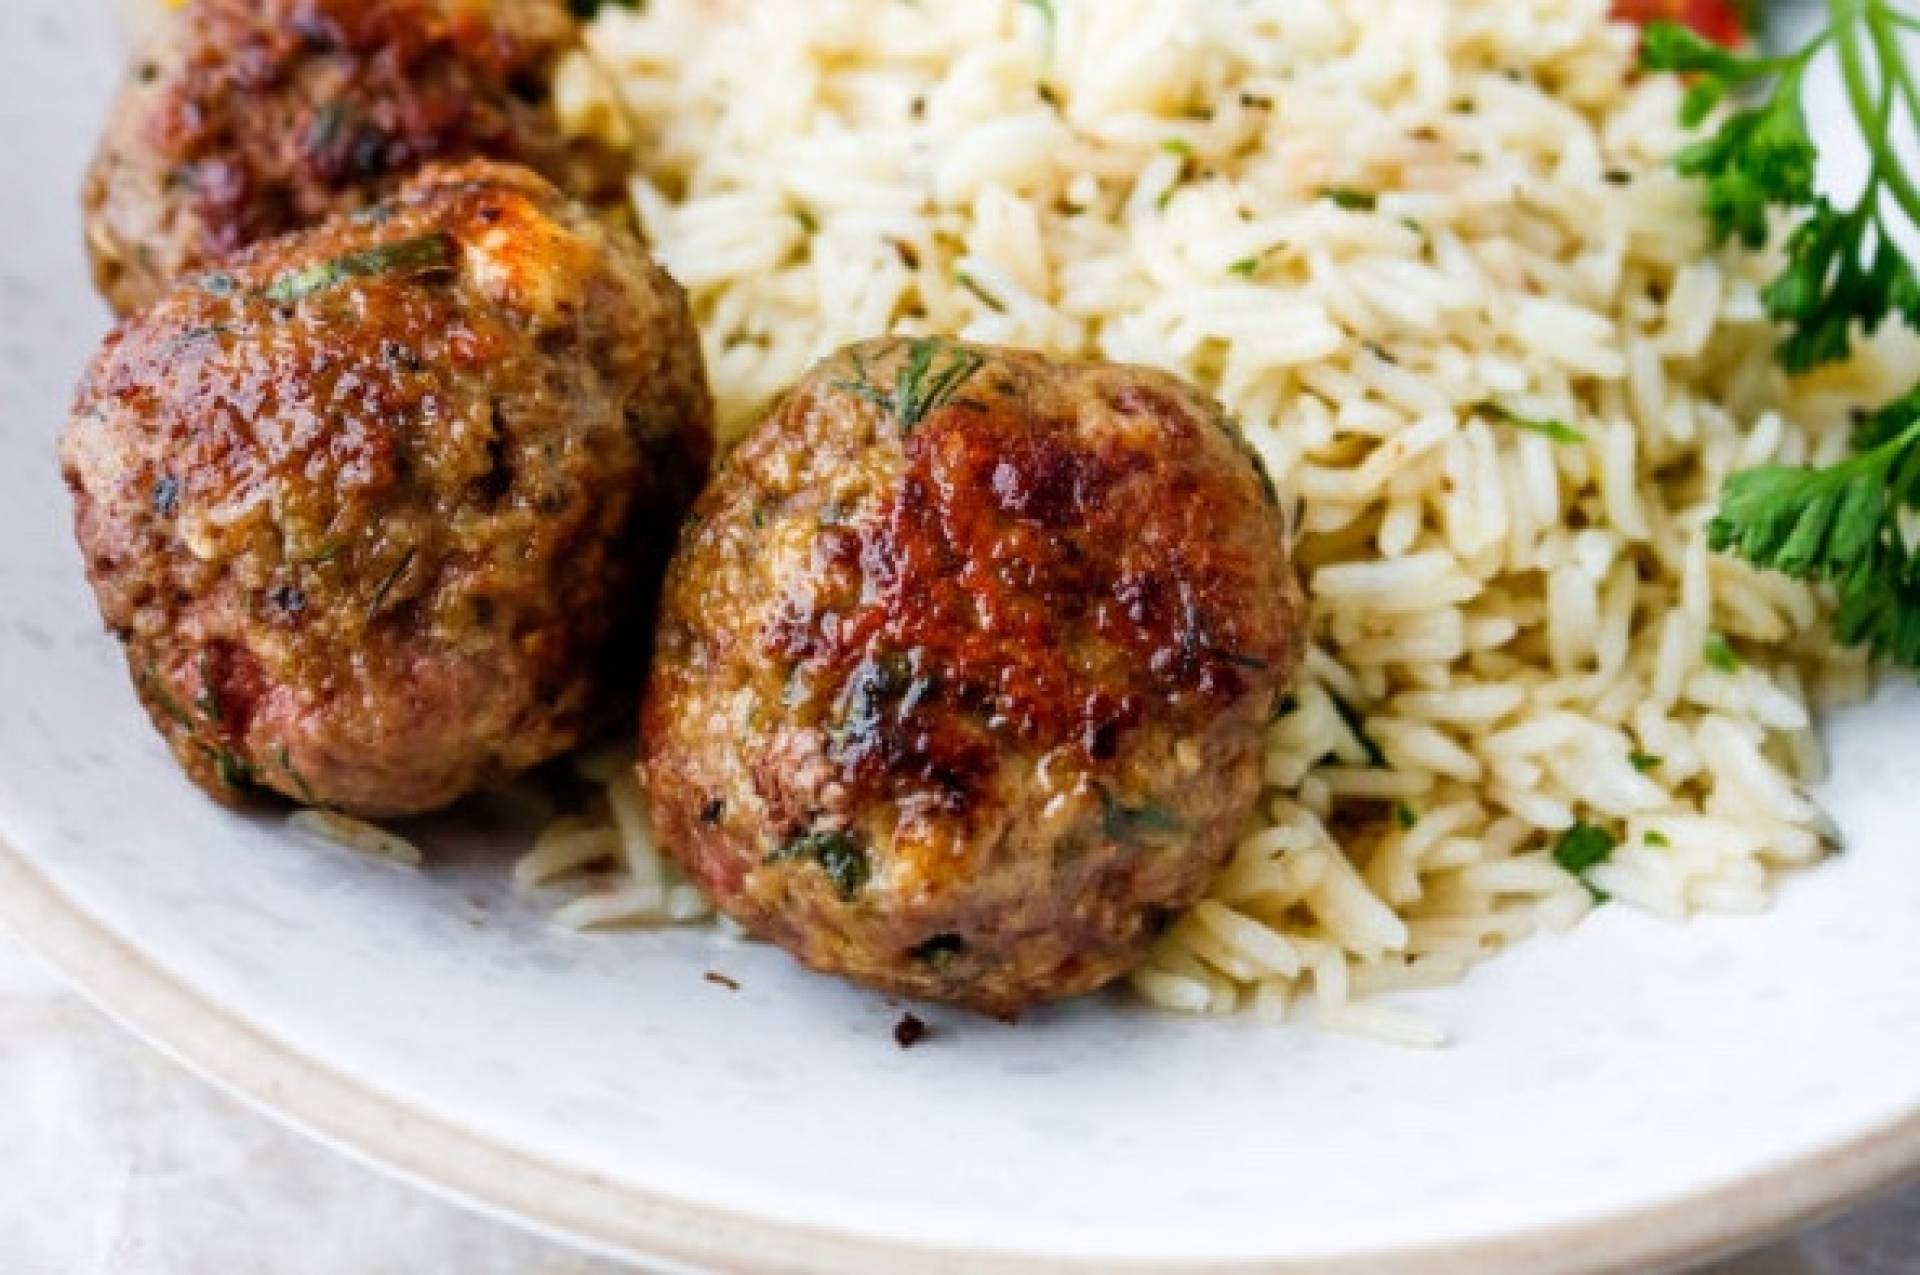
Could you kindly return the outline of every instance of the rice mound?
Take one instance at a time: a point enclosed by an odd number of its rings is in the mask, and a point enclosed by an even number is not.
[[[1757,289],[1766,265],[1712,253],[1695,186],[1671,174],[1680,84],[1634,73],[1635,35],[1598,0],[994,0],[922,6],[893,0],[651,0],[642,13],[607,6],[590,34],[601,77],[575,67],[563,105],[571,127],[635,145],[634,199],[658,253],[695,299],[725,435],[735,438],[818,357],[855,338],[929,333],[1163,366],[1221,397],[1297,506],[1298,552],[1315,604],[1314,644],[1291,711],[1271,725],[1261,808],[1209,898],[1176,923],[1131,985],[1170,1011],[1289,1017],[1414,1045],[1439,1043],[1442,1029],[1375,994],[1445,983],[1532,931],[1573,926],[1603,898],[1670,917],[1764,909],[1780,876],[1826,855],[1831,829],[1804,790],[1823,764],[1809,707],[1865,693],[1865,658],[1830,646],[1818,592],[1707,552],[1703,530],[1725,475],[1764,460],[1825,460],[1845,451],[1848,405],[1895,388],[1876,355],[1791,385],[1777,371]],[[572,889],[571,920],[594,925],[698,919],[707,911],[650,844],[640,792],[603,758],[615,787],[606,811],[548,834],[521,878]],[[1611,856],[1576,877],[1553,853],[1580,823],[1612,840]]]

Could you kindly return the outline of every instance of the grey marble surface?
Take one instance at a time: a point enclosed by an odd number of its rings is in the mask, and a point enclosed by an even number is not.
[[[628,1268],[583,1257],[439,1202],[297,1137],[213,1090],[126,1036],[51,978],[31,956],[0,932],[0,1271],[8,1275],[514,1275],[621,1275]],[[1920,1189],[1907,1191],[1754,1254],[1719,1262],[1702,1275],[1920,1275]]]

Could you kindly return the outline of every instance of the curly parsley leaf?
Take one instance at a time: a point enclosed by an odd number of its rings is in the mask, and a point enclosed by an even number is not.
[[[1867,420],[1855,438],[1865,449],[1829,468],[1772,465],[1734,474],[1723,489],[1719,511],[1707,529],[1710,547],[1798,578],[1831,584],[1837,593],[1837,631],[1844,642],[1869,645],[1877,655],[1905,665],[1920,665],[1920,566],[1902,526],[1902,512],[1920,501],[1920,391],[1913,392]]]
[[[1856,330],[1870,336],[1895,312],[1911,324],[1920,322],[1920,283],[1875,213],[1867,204],[1843,213],[1821,197],[1788,239],[1786,268],[1761,294],[1769,315],[1789,331],[1780,348],[1780,361],[1789,371],[1800,372],[1848,357]]]

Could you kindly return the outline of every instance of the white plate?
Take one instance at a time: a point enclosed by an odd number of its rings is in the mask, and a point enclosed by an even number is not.
[[[1459,1045],[1417,1054],[1235,1022],[1175,1022],[1108,998],[1033,1017],[1016,1029],[935,1013],[935,1037],[905,1053],[890,1038],[898,1007],[796,971],[780,955],[691,932],[592,940],[555,934],[500,888],[507,850],[470,826],[447,841],[444,866],[411,875],[287,837],[276,824],[221,812],[184,784],[143,718],[84,588],[51,451],[69,388],[106,318],[85,287],[74,193],[118,57],[98,11],[66,0],[9,0],[0,7],[0,229],[0,405],[0,598],[0,910],[111,1010],[203,1071],[303,1127],[462,1198],[609,1250],[738,1271],[1505,1271],[1635,1269],[1745,1240],[1886,1183],[1920,1163],[1920,842],[1911,812],[1920,783],[1920,697],[1897,692],[1836,725],[1837,780],[1825,795],[1849,834],[1846,856],[1792,884],[1772,915],[1673,927],[1613,907],[1574,935],[1536,942],[1419,1007],[1452,1025]],[[710,969],[741,981],[736,994],[703,979]]]

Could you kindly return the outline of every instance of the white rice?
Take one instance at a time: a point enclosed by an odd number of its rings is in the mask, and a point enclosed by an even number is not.
[[[418,846],[410,840],[367,821],[332,811],[317,809],[302,809],[289,815],[287,822],[291,830],[346,848],[363,855],[407,868],[418,868],[423,863],[423,855]]]
[[[1291,712],[1270,728],[1264,770],[1272,786],[1210,899],[1175,926],[1131,985],[1153,1005],[1188,1013],[1251,1012],[1421,1046],[1441,1041],[1438,1028],[1368,997],[1441,984],[1538,929],[1574,925],[1604,895],[1665,916],[1764,908],[1781,874],[1823,856],[1828,825],[1801,788],[1820,766],[1808,693],[1857,696],[1869,683],[1865,661],[1826,643],[1824,601],[1808,588],[1708,554],[1702,532],[1722,478],[1744,464],[1831,456],[1844,446],[1844,407],[1893,387],[1875,354],[1794,387],[1777,373],[1755,293],[1765,265],[1709,255],[1697,190],[1670,173],[1680,84],[1632,74],[1634,33],[1607,20],[1608,0],[978,0],[652,0],[638,12],[608,6],[591,33],[603,79],[571,73],[563,104],[576,128],[635,141],[634,199],[659,254],[695,298],[724,432],[734,438],[815,360],[844,343],[884,332],[941,334],[1165,366],[1217,392],[1300,508],[1298,557],[1315,597],[1314,645]],[[521,874],[529,885],[597,867],[607,880],[560,913],[580,925],[685,919],[695,911],[644,831],[642,798],[622,769],[609,790],[610,819],[550,832]],[[1604,827],[1619,848],[1582,883],[1550,854],[1576,820]],[[1562,443],[1511,418],[1555,420],[1583,437]],[[1717,671],[1705,650],[1733,641],[1741,666]]]
[[[561,928],[585,931],[700,922],[713,918],[710,906],[670,859],[657,848],[651,830],[646,799],[634,779],[634,756],[629,746],[582,755],[573,764],[580,777],[599,786],[603,797],[585,810],[554,819],[540,834],[533,847],[514,867],[514,885],[524,894],[558,893],[551,919]]]

